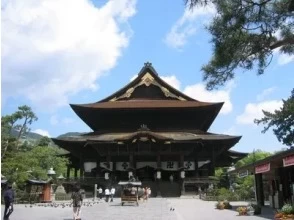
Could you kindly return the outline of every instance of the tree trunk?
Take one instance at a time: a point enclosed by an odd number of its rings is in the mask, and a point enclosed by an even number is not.
[[[20,130],[17,138],[17,141],[16,146],[17,144],[16,148],[18,151],[19,147],[19,141],[24,129],[24,128],[26,125],[28,119],[27,116]]]

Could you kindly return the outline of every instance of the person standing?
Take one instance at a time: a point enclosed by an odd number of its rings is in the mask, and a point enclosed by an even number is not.
[[[9,184],[7,187],[7,188],[4,193],[4,200],[5,206],[4,215],[3,219],[6,220],[8,220],[10,215],[11,215],[14,209],[13,208],[14,196],[14,192],[12,188],[12,185]]]
[[[82,202],[83,200],[82,195],[80,191],[80,187],[79,186],[75,186],[74,191],[72,194],[71,199],[72,197],[73,203],[73,214],[74,220],[81,220],[81,210]]]
[[[109,202],[113,202],[113,198],[115,194],[115,188],[112,186],[110,193],[111,197],[111,201]]]
[[[109,200],[110,192],[108,188],[109,187],[106,187],[105,192],[106,202],[110,201]]]
[[[102,198],[103,192],[103,188],[102,190],[101,185],[98,190],[99,199],[101,200]]]

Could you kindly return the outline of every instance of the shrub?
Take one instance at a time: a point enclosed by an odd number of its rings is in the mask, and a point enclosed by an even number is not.
[[[291,204],[286,204],[288,203],[284,204],[281,210],[281,212],[287,215],[292,214],[294,214],[294,210]]]
[[[239,215],[247,215],[247,207],[238,207],[237,210],[239,213]]]
[[[261,214],[261,206],[257,204],[250,204],[250,206],[252,206],[254,210],[254,215],[258,215]]]

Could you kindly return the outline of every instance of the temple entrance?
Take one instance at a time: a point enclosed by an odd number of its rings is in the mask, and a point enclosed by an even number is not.
[[[179,173],[176,171],[162,171],[161,176],[162,174],[162,181],[171,181],[171,177],[172,175],[173,182],[178,181],[179,179]]]
[[[140,168],[136,170],[136,178],[137,176],[140,181],[155,181],[155,178],[156,172],[154,168],[149,166],[145,166],[145,167]]]

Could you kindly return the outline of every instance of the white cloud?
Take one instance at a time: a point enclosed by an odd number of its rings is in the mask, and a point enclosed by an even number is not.
[[[204,25],[202,24],[208,21],[211,16],[212,15],[216,13],[216,11],[213,5],[209,5],[201,7],[196,7],[192,10],[191,11],[188,7],[184,9],[184,13],[176,22],[172,27],[170,31],[167,34],[164,40],[167,45],[173,48],[179,49],[184,46],[187,42],[187,39],[191,36],[195,34],[200,25]]]
[[[39,134],[43,136],[51,137],[50,136],[50,135],[48,131],[41,129],[37,129],[32,131],[32,132]]]
[[[180,90],[180,86],[181,84],[179,80],[177,79],[175,75],[170,75],[172,76],[161,76],[160,78],[173,87],[178,90]]]
[[[269,88],[268,88],[262,91],[262,93],[257,95],[257,101],[261,101],[263,100],[268,96],[275,91],[277,87],[271,87]]]
[[[283,54],[279,54],[278,59],[278,64],[281,65],[285,65],[291,62],[294,62],[294,55]]]
[[[281,106],[282,108],[282,101],[274,100],[270,100],[272,101],[266,101],[258,103],[248,103],[246,106],[244,111],[241,115],[237,116],[237,123],[240,124],[254,124],[254,119],[258,119],[263,117],[263,113],[262,110],[268,111],[270,112],[274,112],[274,110],[279,109]]]
[[[189,96],[197,100],[207,102],[225,102],[220,112],[222,114],[227,114],[231,112],[233,108],[233,106],[230,97],[230,93],[233,87],[234,87],[234,83],[232,82],[231,82],[222,90],[210,91],[206,90],[205,85],[201,83],[200,83],[193,85],[188,86],[184,89],[184,93]]]
[[[62,106],[69,102],[67,97],[84,89],[97,90],[96,81],[102,74],[115,66],[118,59],[121,55],[123,48],[127,47],[132,31],[127,22],[136,12],[135,5],[137,0],[112,0],[108,1],[98,9],[89,0],[29,0],[23,1],[11,0],[2,4],[2,93],[3,97],[16,96],[23,96],[37,105],[46,108]]]

